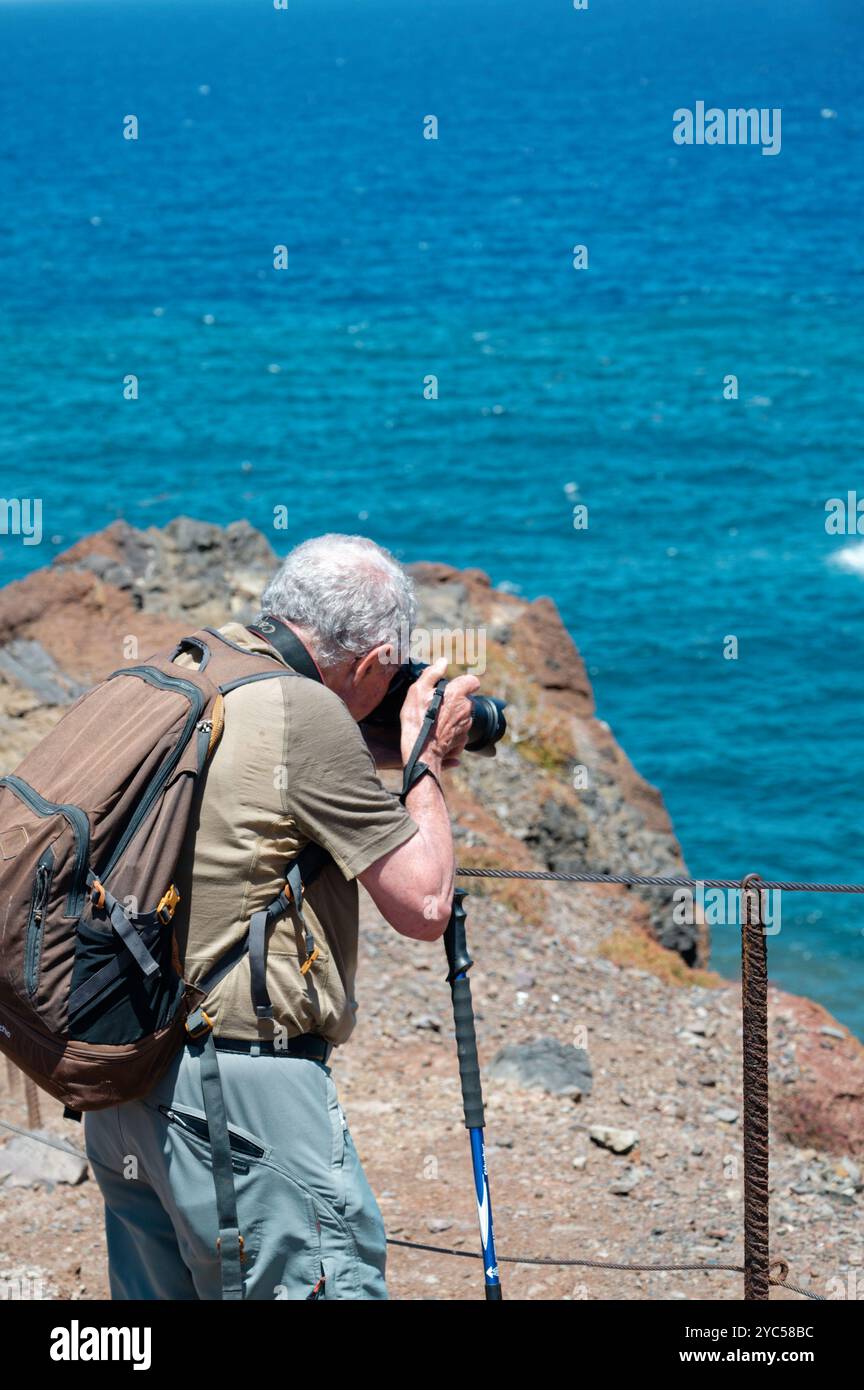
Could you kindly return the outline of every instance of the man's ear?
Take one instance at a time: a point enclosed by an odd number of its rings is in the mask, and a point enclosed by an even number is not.
[[[354,675],[355,686],[361,685],[370,673],[375,673],[381,667],[390,667],[392,663],[392,644],[384,643],[375,647],[358,660]]]
[[[386,667],[395,673],[396,666],[398,665],[398,660],[392,643],[383,643],[374,649],[379,664]]]

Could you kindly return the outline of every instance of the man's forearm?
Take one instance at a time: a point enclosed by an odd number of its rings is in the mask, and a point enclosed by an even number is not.
[[[431,758],[428,764],[436,776],[425,775],[410,789],[405,804],[418,828],[416,833],[360,875],[360,879],[386,920],[401,934],[420,940],[436,940],[443,934],[450,916],[455,877],[455,866],[451,827],[443,794],[435,780],[439,773],[439,766]]]
[[[413,846],[415,855],[422,856],[426,874],[417,875],[427,890],[424,896],[424,918],[437,926],[443,917],[445,924],[449,916],[455,881],[455,863],[451,824],[444,796],[438,781],[441,775],[441,767],[430,762],[430,775],[425,775],[419,779],[408,793],[405,804],[418,826],[418,834],[406,843],[406,848]]]

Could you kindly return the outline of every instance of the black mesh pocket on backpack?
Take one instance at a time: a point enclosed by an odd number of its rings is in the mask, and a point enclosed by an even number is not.
[[[169,1025],[182,998],[185,985],[172,966],[172,930],[170,926],[152,926],[139,931],[141,940],[160,967],[159,973],[146,977],[116,932],[97,928],[84,920],[77,925],[75,959],[70,995],[69,1036],[71,1040],[112,1045],[133,1043]],[[76,1004],[74,992],[92,982],[94,991],[88,999]]]

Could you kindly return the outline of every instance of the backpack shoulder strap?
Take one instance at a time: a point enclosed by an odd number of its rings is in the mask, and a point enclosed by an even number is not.
[[[310,969],[317,950],[302,911],[305,891],[326,866],[334,862],[328,851],[312,841],[286,865],[286,884],[279,896],[252,916],[248,932],[195,985],[205,996],[249,953],[253,1003],[257,1018],[273,1018],[273,1009],[266,986],[266,936],[268,927],[288,911],[293,904],[304,929],[307,956],[300,969],[304,974]]]
[[[293,906],[304,931],[306,954],[301,970],[306,975],[319,953],[303,913],[304,891],[327,864],[333,862],[328,851],[311,842],[286,867],[286,882],[278,896],[264,908],[252,914],[247,935],[198,982],[197,988],[208,994],[248,952],[250,959],[252,1001],[256,1017],[273,1018],[273,1009],[266,984],[267,930]],[[277,635],[274,620],[268,623],[266,616],[257,626],[250,629],[269,642],[271,628],[281,640],[275,644],[285,658],[297,661],[297,667],[283,665],[276,655],[251,652],[212,627],[206,627],[180,641],[172,656],[182,651],[200,655],[199,671],[214,662],[208,673],[222,696],[242,686],[265,680],[312,676],[302,666],[301,655],[309,655],[288,628],[284,630],[293,645],[283,650],[281,624]],[[321,681],[316,670],[314,679]]]

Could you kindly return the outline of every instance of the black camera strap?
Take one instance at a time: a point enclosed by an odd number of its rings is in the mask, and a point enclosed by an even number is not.
[[[247,625],[248,630],[261,637],[281,655],[283,659],[293,670],[319,683],[323,683],[320,673],[309,651],[292,629],[276,616],[266,613],[259,616],[256,622]]]
[[[442,678],[436,685],[432,698],[424,716],[421,728],[403,772],[403,785],[398,798],[403,804],[414,785],[426,774],[434,775],[428,765],[419,760],[442,703],[447,682]]]

